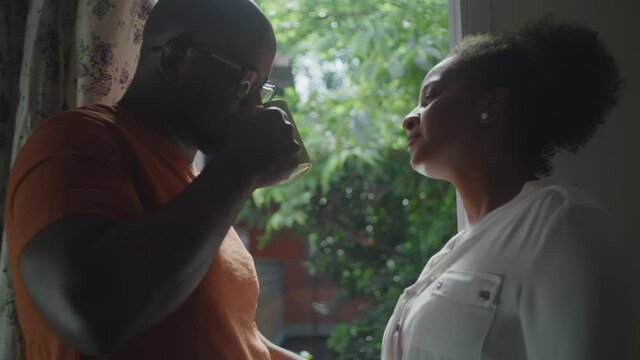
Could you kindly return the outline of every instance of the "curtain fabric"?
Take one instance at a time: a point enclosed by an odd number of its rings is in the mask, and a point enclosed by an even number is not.
[[[6,180],[11,164],[12,139],[14,131],[16,110],[19,99],[18,85],[22,60],[27,8],[25,3],[20,1],[0,0],[0,185],[0,209],[4,209],[4,196]],[[21,337],[18,328],[10,277],[8,270],[8,257],[6,253],[3,238],[3,243],[0,251],[0,360],[12,360],[20,358]]]
[[[94,103],[113,104],[121,97],[132,78],[138,59],[144,24],[156,0],[139,0],[129,1],[105,0],[0,0],[0,181],[1,187],[0,204],[4,210],[4,192],[9,169],[19,150],[32,132],[43,120],[59,112],[72,108]],[[6,239],[4,234],[0,251],[0,354],[0,360],[16,360],[22,358],[22,348],[19,320],[16,314],[6,249]]]

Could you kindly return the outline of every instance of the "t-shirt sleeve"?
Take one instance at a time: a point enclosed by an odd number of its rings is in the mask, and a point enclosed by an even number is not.
[[[7,190],[8,202],[5,217],[12,231],[10,241],[17,242],[20,248],[42,229],[60,219],[74,214],[94,214],[116,219],[123,218],[143,211],[136,191],[132,175],[128,165],[126,144],[118,134],[109,124],[84,117],[80,114],[73,114],[47,123],[37,130],[19,155],[12,171]]]
[[[631,254],[631,239],[608,213],[600,209],[582,205],[564,205],[557,213],[549,225],[538,250],[535,254],[521,293],[520,306],[522,324],[528,360],[570,360],[637,359],[638,324],[637,319],[638,304],[637,299],[638,272]]]

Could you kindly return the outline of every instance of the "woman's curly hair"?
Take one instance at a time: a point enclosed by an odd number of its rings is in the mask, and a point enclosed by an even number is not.
[[[539,20],[528,24],[518,32],[500,32],[468,36],[452,50],[450,55],[453,59],[452,68],[461,71],[476,85],[487,90],[500,86],[508,89],[511,95],[512,127],[515,147],[527,166],[535,173],[542,176],[550,174],[552,169],[550,160],[560,150],[578,151],[592,136],[608,112],[616,106],[622,85],[617,64],[605,47],[597,32],[582,25],[558,23],[553,17],[547,16]]]

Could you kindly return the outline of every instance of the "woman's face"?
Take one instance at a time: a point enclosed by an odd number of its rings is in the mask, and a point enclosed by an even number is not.
[[[407,146],[411,156],[411,165],[414,170],[428,177],[450,180],[455,173],[464,170],[469,161],[475,158],[474,149],[478,143],[479,139],[478,135],[480,115],[483,111],[480,93],[473,90],[466,79],[460,74],[451,68],[453,58],[447,58],[432,69],[425,77],[420,90],[417,107],[404,118],[402,126],[408,133]]]

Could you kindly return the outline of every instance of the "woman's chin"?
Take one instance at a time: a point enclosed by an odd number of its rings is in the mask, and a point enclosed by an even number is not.
[[[427,177],[431,177],[429,172],[427,168],[424,164],[420,163],[421,164],[416,164],[412,163],[411,166],[413,169],[415,171],[422,175]]]
[[[429,178],[436,179],[444,179],[444,177],[434,168],[429,166],[423,162],[414,162],[412,159],[411,164],[411,166],[413,170],[422,175]]]

